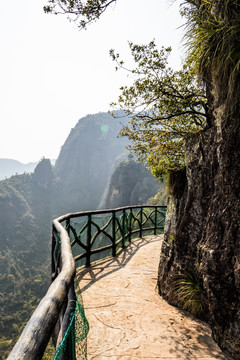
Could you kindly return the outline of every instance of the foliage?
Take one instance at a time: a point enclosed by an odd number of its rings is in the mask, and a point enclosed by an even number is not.
[[[61,14],[67,14],[69,19],[75,21],[78,25],[80,29],[86,28],[86,25],[98,19],[107,8],[107,7],[116,2],[116,0],[74,0],[48,0],[48,5],[44,6],[44,10],[46,13]]]
[[[86,210],[87,206],[95,208],[98,204],[105,188],[115,158],[124,151],[127,138],[118,139],[117,134],[121,127],[120,120],[114,121],[107,112],[94,115],[90,115],[81,120],[71,132],[63,147],[55,168],[52,168],[49,160],[43,158],[36,167],[33,174],[25,174],[14,176],[0,182],[0,299],[0,340],[3,344],[2,348],[0,343],[0,360],[5,359],[13,346],[31,314],[45,293],[50,283],[50,260],[51,220],[57,216],[68,211]],[[52,349],[48,349],[44,357],[49,359]]]
[[[157,194],[153,197],[152,197],[148,200],[147,205],[162,205],[167,206],[169,191],[168,193],[168,189],[166,185],[166,181],[163,181],[165,182],[160,185],[162,185],[159,190]]]
[[[126,161],[120,162],[114,171],[112,175],[107,194],[105,199],[104,206],[106,208],[112,208],[130,205],[136,205],[145,204],[149,197],[154,196],[159,189],[160,185],[157,181],[152,175],[150,171],[145,167],[143,163],[135,161],[131,157]]]
[[[50,255],[48,243],[50,238],[50,223],[48,191],[44,188],[40,188],[34,181],[34,176],[29,174],[13,176],[11,178],[0,182],[0,205],[1,209],[0,224],[1,229],[0,238],[0,304],[1,308],[0,321],[0,359],[5,359],[7,355],[15,343],[23,328],[23,326],[29,318],[46,290],[49,283],[49,260]]]
[[[162,47],[159,51],[153,41],[146,45],[135,45],[130,42],[129,45],[133,59],[136,64],[136,69],[128,70],[135,77],[133,85],[120,87],[122,92],[118,100],[118,104],[114,103],[111,106],[117,106],[124,110],[127,115],[132,115],[132,119],[127,126],[122,129],[121,135],[128,137],[134,144],[128,147],[136,154],[138,159],[148,163],[154,175],[161,178],[164,173],[168,171],[181,169],[184,165],[184,140],[186,136],[200,131],[205,128],[208,120],[208,109],[204,89],[191,74],[191,69],[188,64],[184,65],[181,71],[173,71],[168,65],[168,58],[171,52],[171,48]],[[117,69],[122,68],[127,70],[124,66],[124,62],[119,60],[119,55],[111,49],[110,54],[112,58],[117,64]]]
[[[192,314],[200,316],[203,311],[203,308],[201,298],[201,293],[202,291],[194,276],[188,273],[180,275],[179,276],[176,280],[174,285],[174,289],[176,293],[176,297],[181,304],[183,308],[184,309],[190,311]]]
[[[189,4],[182,9],[182,14],[187,17],[186,32],[187,43],[189,50],[189,60],[192,64],[196,73],[199,74],[204,81],[209,82],[217,78],[221,81],[228,85],[222,90],[226,91],[226,96],[231,103],[231,106],[235,105],[237,100],[234,90],[239,80],[238,74],[240,67],[240,45],[239,41],[240,33],[240,23],[239,19],[240,3],[236,0],[228,0],[224,1],[218,0],[187,0],[186,3]]]

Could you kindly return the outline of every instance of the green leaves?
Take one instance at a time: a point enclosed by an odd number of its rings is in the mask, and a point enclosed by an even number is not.
[[[194,276],[188,273],[180,275],[179,275],[175,282],[174,287],[174,289],[176,293],[175,295],[179,302],[182,303],[183,309],[190,311],[193,314],[198,316],[202,314],[203,310],[202,300],[201,298],[202,290],[196,280]]]
[[[130,42],[129,44],[132,56],[136,65],[134,69],[128,70],[123,66],[123,62],[119,60],[119,54],[115,54],[114,50],[111,50],[110,54],[112,58],[117,64],[118,69],[122,68],[128,71],[135,77],[132,85],[121,87],[121,93],[117,103],[111,105],[120,108],[128,115],[132,115],[132,120],[121,131],[121,136],[126,136],[134,143],[129,148],[136,154],[138,159],[148,163],[154,175],[160,177],[167,171],[181,169],[184,165],[184,138],[203,129],[206,125],[207,119],[207,105],[203,87],[191,75],[191,69],[186,63],[181,71],[173,71],[168,65],[168,58],[171,52],[171,48],[165,48],[157,49],[154,40],[146,45],[137,45]]]
[[[48,5],[44,6],[44,10],[46,13],[61,14],[67,14],[69,19],[72,21],[75,21],[80,29],[85,28],[90,23],[98,19],[105,10],[112,4],[116,2],[116,0],[74,0],[48,0]]]
[[[189,59],[196,73],[202,77],[206,82],[210,83],[217,80],[222,88],[226,90],[226,96],[231,107],[234,105],[238,106],[239,101],[236,95],[239,82],[240,58],[240,45],[239,41],[240,31],[240,23],[239,19],[240,7],[239,1],[233,0],[220,1],[206,0],[191,1],[187,0],[188,6],[184,8],[183,15],[187,18],[186,31],[187,44],[189,51]]]

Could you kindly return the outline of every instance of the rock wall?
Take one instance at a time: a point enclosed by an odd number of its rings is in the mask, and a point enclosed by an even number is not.
[[[125,152],[125,148],[128,143],[126,138],[117,136],[122,126],[121,123],[127,122],[128,118],[120,119],[115,119],[107,113],[99,113],[81,118],[69,135],[62,148],[55,166],[56,173],[59,179],[58,188],[56,192],[56,198],[61,192],[61,202],[58,201],[55,207],[58,208],[58,214],[69,212],[84,210],[93,210],[97,208],[112,172],[112,166],[116,158]]]
[[[181,187],[177,190],[173,187],[169,203],[166,224],[166,230],[159,267],[159,275],[158,282],[160,294],[171,303],[177,306],[184,307],[186,301],[181,295],[178,279],[191,275],[195,282],[200,294],[199,298],[194,300],[200,302],[203,310],[200,316],[209,323],[213,331],[213,336],[220,346],[236,359],[240,359],[240,201],[239,197],[240,181],[240,163],[239,134],[235,120],[216,112],[216,120],[213,128],[189,138],[186,143],[186,174]],[[190,311],[191,306],[185,306]]]

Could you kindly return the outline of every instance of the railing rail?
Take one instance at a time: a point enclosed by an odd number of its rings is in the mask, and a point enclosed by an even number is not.
[[[118,250],[124,247],[126,243],[130,242],[134,236],[142,237],[142,234],[151,231],[154,235],[158,231],[163,232],[166,208],[165,206],[140,206],[131,206],[105,210],[88,211],[76,213],[67,214],[56,219],[65,226],[71,239],[71,243],[75,256],[75,261],[79,261],[81,265],[90,266],[92,261],[99,259],[98,253],[103,253],[105,258],[108,250],[108,255],[115,256]],[[77,218],[79,222],[73,222]],[[85,264],[82,260],[85,259]]]
[[[74,288],[75,263],[80,261],[80,265],[90,266],[91,262],[110,255],[114,256],[131,241],[134,236],[142,237],[143,233],[147,233],[151,231],[156,235],[158,231],[163,232],[166,208],[165,206],[143,206],[131,206],[105,210],[100,210],[71,213],[61,216],[53,221],[52,244],[52,283],[43,299],[41,301],[27,324],[9,356],[8,360],[36,360],[41,359],[51,336],[57,349],[63,338],[69,323],[69,316],[76,303]],[[73,344],[69,341],[67,353],[74,353]]]
[[[61,270],[50,286],[45,296],[44,296],[36,309],[25,327],[21,335],[10,354],[7,360],[35,360],[42,359],[45,349],[53,332],[64,302],[67,296],[75,274],[75,262],[72,253],[69,237],[66,231],[57,220],[53,220],[53,225],[54,231],[59,233],[59,236],[61,240]]]

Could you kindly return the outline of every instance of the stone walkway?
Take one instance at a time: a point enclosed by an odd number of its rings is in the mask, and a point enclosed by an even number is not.
[[[78,275],[83,298],[86,315],[90,325],[90,329],[88,337],[88,360],[111,359],[115,360],[160,359],[182,359],[187,360],[202,359],[206,360],[215,359],[227,359],[212,339],[210,329],[203,323],[194,319],[183,312],[171,306],[158,295],[156,287],[159,258],[162,238],[150,236],[133,242],[118,257],[99,262],[90,268],[82,270]]]

